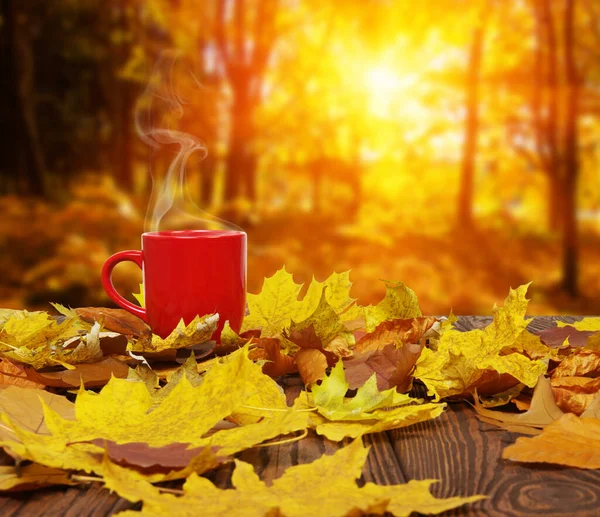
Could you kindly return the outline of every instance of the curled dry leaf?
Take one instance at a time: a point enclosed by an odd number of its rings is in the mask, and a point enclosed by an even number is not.
[[[231,517],[263,517],[267,515],[285,515],[289,517],[303,517],[307,515],[322,517],[339,517],[361,513],[370,513],[376,509],[378,513],[388,512],[398,517],[421,511],[429,514],[438,513],[482,499],[482,496],[460,497],[437,499],[430,494],[431,481],[412,481],[403,485],[381,486],[369,483],[359,488],[356,482],[366,461],[368,448],[363,447],[361,440],[357,440],[330,456],[323,456],[312,463],[288,468],[283,475],[268,486],[260,480],[252,465],[238,460],[232,478],[233,489],[221,490],[206,479],[195,475],[190,476],[184,486],[184,495],[180,497],[160,494],[159,489],[147,483],[139,474],[106,462],[104,472],[106,487],[117,492],[121,496],[133,502],[143,501],[142,512],[127,511],[122,513],[122,517],[145,516],[190,515],[201,509],[204,517],[227,515]],[[314,480],[327,480],[323,484]]]
[[[557,403],[562,410],[580,415],[588,408],[600,390],[600,351],[595,351],[584,348],[577,350],[563,360],[554,371],[552,375],[552,386]]]
[[[0,466],[0,491],[23,491],[37,489],[42,487],[58,485],[75,485],[76,483],[71,480],[69,474],[63,470],[50,468],[34,463],[17,468],[13,466]]]
[[[534,390],[530,407],[526,412],[518,414],[490,410],[483,407],[476,395],[475,400],[475,409],[479,419],[485,422],[505,429],[510,431],[528,434],[539,434],[541,429],[558,419],[564,414],[555,401],[550,382],[551,381],[541,375]]]
[[[566,358],[557,366],[552,375],[553,378],[566,377],[573,377],[586,376],[593,377],[600,376],[600,352],[592,351],[584,349],[579,349]]]
[[[151,341],[142,337],[128,346],[128,350],[137,353],[159,353],[171,349],[176,349],[199,345],[210,340],[217,328],[219,317],[218,313],[213,315],[197,316],[186,326],[182,319],[172,333],[164,339],[156,335],[152,335]]]
[[[356,344],[354,348],[354,353],[361,353],[369,351],[379,350],[390,344],[394,344],[399,347],[402,344],[418,344],[427,331],[428,331],[438,319],[431,317],[419,317],[410,319],[396,319],[384,322],[377,326],[375,330],[361,338]]]
[[[529,438],[521,437],[513,444],[504,449],[502,457],[513,461],[537,463],[550,463],[587,469],[600,469],[600,419],[594,418],[580,418],[572,414],[565,414],[560,418],[548,425],[539,436]]]
[[[100,322],[105,330],[128,336],[138,337],[150,334],[150,330],[143,320],[122,309],[114,309],[91,307],[74,309],[81,318],[89,323]]]
[[[600,377],[596,378],[580,377],[560,377],[551,379],[552,388],[557,404],[563,411],[581,415],[591,404],[594,399],[600,392]]]

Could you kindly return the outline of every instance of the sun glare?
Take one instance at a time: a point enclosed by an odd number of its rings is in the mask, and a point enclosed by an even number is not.
[[[415,85],[417,79],[416,74],[401,74],[392,67],[384,65],[378,65],[367,68],[364,75],[365,86],[369,93],[370,97],[370,108],[374,115],[381,116],[389,115],[389,111],[392,106],[402,101],[403,98],[410,98],[409,91],[411,87]]]

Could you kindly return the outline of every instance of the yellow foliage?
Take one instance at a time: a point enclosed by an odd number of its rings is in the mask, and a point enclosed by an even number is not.
[[[128,350],[139,353],[155,353],[171,349],[177,349],[199,344],[204,342],[210,340],[216,330],[219,318],[217,314],[212,315],[196,316],[187,327],[182,319],[177,326],[167,338],[163,339],[156,335],[152,335],[152,340],[149,342],[143,339],[140,339],[128,345]]]
[[[436,400],[446,397],[468,395],[484,380],[487,372],[494,371],[500,374],[508,374],[527,386],[534,387],[539,376],[546,372],[547,364],[543,359],[533,360],[515,350],[523,349],[523,345],[519,345],[528,323],[524,318],[528,302],[525,297],[528,285],[524,285],[515,290],[511,289],[503,307],[494,307],[494,321],[483,330],[479,329],[463,332],[453,329],[444,329],[435,352],[428,348],[424,349],[417,363],[415,377],[424,382],[428,389],[428,393],[435,396]]]
[[[303,391],[297,402],[299,407],[315,407],[319,414],[311,413],[311,426],[315,427],[317,433],[326,436],[329,440],[340,441],[347,437],[355,438],[362,435],[411,425],[415,423],[437,417],[444,411],[446,405],[433,403],[421,404],[421,400],[412,398],[407,395],[397,393],[394,388],[380,392],[377,388],[377,382],[375,374],[358,390],[354,398],[345,399],[348,386],[344,375],[342,361],[338,361],[330,375],[324,378],[322,384],[313,386],[311,396]]]
[[[398,517],[421,511],[432,514],[437,513],[482,499],[482,496],[458,497],[439,499],[432,496],[429,490],[432,481],[412,481],[404,485],[380,486],[371,483],[359,488],[356,483],[367,457],[368,452],[359,439],[330,456],[324,456],[309,464],[291,467],[269,486],[262,482],[250,464],[237,460],[232,479],[234,489],[222,490],[216,487],[207,479],[194,475],[190,476],[184,486],[184,495],[180,497],[164,494],[148,483],[138,474],[107,462],[104,468],[105,485],[130,501],[143,501],[142,512],[125,511],[120,514],[124,517],[145,516],[196,515],[200,509],[204,517],[227,515],[231,516],[258,517],[279,514],[289,517],[331,517],[351,515],[358,513],[382,513],[387,511]]]

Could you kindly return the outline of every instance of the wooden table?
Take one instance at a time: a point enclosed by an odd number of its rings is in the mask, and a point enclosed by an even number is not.
[[[536,516],[600,517],[600,470],[592,471],[541,465],[521,465],[501,460],[501,454],[504,447],[514,442],[518,435],[501,430],[479,421],[467,403],[453,403],[445,413],[437,419],[417,424],[410,427],[367,436],[363,440],[372,447],[363,474],[365,480],[381,484],[400,484],[412,479],[440,479],[432,490],[437,497],[463,496],[484,493],[489,499],[448,512],[442,515]],[[110,515],[125,509],[141,507],[110,493],[97,484],[88,488],[56,488],[0,497],[0,516],[37,516],[98,517]],[[343,445],[330,442],[312,433],[306,438],[296,443],[245,451],[239,458],[254,465],[257,471],[267,482],[279,476],[290,466],[312,461],[324,453],[330,454]],[[219,486],[229,488],[232,468],[231,463],[206,476]],[[577,318],[540,317],[533,319],[529,329],[535,332],[553,326],[553,320],[573,321]],[[464,330],[484,325],[490,318],[462,317],[456,326]],[[289,378],[284,385],[289,398],[293,399],[303,386],[298,378]]]

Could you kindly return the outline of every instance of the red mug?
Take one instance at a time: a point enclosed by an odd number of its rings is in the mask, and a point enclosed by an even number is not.
[[[149,232],[142,234],[142,251],[134,250],[118,252],[107,259],[102,270],[102,283],[107,294],[116,304],[145,321],[154,333],[165,339],[173,331],[181,319],[188,325],[197,315],[219,313],[219,325],[214,336],[218,339],[225,322],[229,321],[231,327],[236,333],[240,329],[245,312],[246,280],[246,233],[239,231],[185,230]],[[121,261],[132,261],[142,269],[143,275],[145,303],[144,309],[128,301],[115,290],[111,277],[113,268]]]

